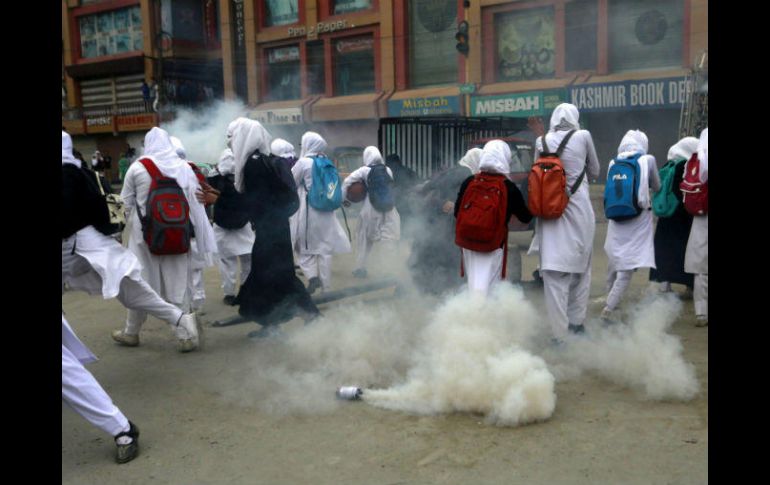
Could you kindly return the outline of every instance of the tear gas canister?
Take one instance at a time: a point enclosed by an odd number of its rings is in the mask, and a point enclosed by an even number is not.
[[[362,389],[354,386],[350,386],[348,387],[341,387],[337,389],[336,394],[337,398],[347,400],[360,400],[363,393]]]

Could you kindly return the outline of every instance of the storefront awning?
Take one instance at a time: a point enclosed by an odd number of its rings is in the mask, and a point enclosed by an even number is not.
[[[311,118],[313,122],[350,120],[375,119],[380,117],[381,112],[380,105],[380,101],[385,93],[384,92],[357,95],[326,98],[321,98],[310,106]]]

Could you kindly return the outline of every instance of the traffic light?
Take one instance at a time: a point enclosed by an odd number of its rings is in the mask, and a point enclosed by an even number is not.
[[[455,36],[455,37],[458,42],[456,46],[457,51],[466,56],[467,56],[469,51],[468,38],[468,31],[469,25],[467,21],[462,21],[458,26],[458,31]]]

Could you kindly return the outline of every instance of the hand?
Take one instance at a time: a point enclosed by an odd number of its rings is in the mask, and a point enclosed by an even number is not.
[[[455,203],[450,201],[446,201],[442,207],[442,211],[447,214],[449,214],[453,212],[454,211]]]

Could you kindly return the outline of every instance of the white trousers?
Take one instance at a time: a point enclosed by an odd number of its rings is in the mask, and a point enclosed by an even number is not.
[[[610,265],[607,276],[606,289],[608,293],[606,301],[606,305],[610,310],[614,310],[620,303],[623,295],[630,284],[634,270],[618,271],[614,271],[613,267]]]
[[[578,325],[582,324],[586,317],[591,281],[590,259],[588,267],[585,273],[570,273],[548,270],[541,270],[544,283],[544,292],[546,308],[554,338],[564,338],[568,333],[568,324]]]
[[[225,296],[229,295],[236,296],[236,277],[238,270],[238,263],[240,260],[240,284],[242,285],[246,280],[250,272],[251,258],[250,254],[237,255],[239,256],[220,257],[218,261],[219,270],[221,275],[223,292]]]
[[[464,268],[470,291],[487,295],[492,288],[501,281],[503,258],[503,249],[499,249],[485,253],[462,249],[462,253]]]
[[[191,288],[192,308],[193,312],[199,310],[203,305],[205,301],[205,291],[203,275],[203,269],[191,269]]]
[[[322,290],[328,290],[331,285],[331,271],[332,255],[300,255],[299,260],[299,265],[305,276],[309,279],[315,277],[319,277],[322,285]]]
[[[183,313],[178,307],[164,300],[142,279],[137,280],[127,276],[121,280],[118,294],[115,298],[128,309],[128,315],[125,332],[136,335],[149,314],[174,326]],[[101,287],[101,278],[86,259],[79,255],[68,252],[62,252],[62,286],[67,276],[81,276],[87,274],[94,279],[95,287]]]
[[[92,375],[66,347],[62,344],[62,399],[75,411],[87,420],[113,437],[122,432],[129,430],[129,424],[127,419],[123,414],[113,403],[109,396]]]
[[[696,315],[702,315],[708,317],[708,274],[696,274],[694,278],[694,285],[693,294],[695,310]]]
[[[133,335],[138,335],[146,319],[148,314],[165,321],[170,325],[175,326],[184,312],[180,309],[182,302],[175,305],[165,301],[144,281],[138,282],[124,277],[117,298],[128,310],[124,332]]]

